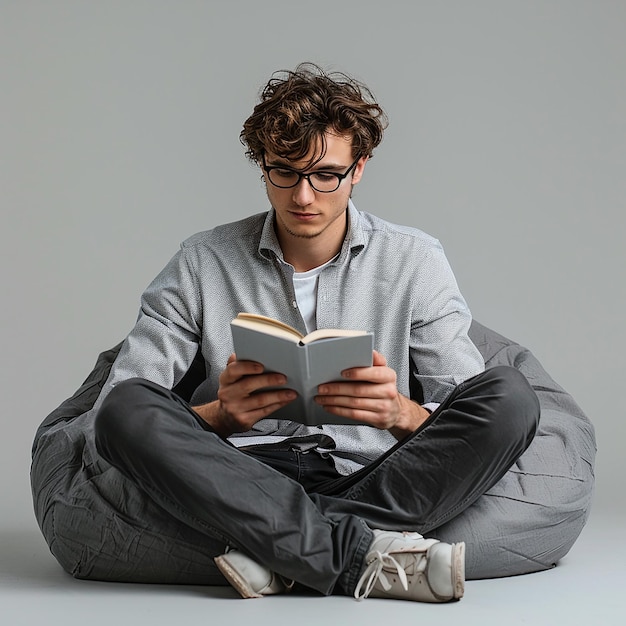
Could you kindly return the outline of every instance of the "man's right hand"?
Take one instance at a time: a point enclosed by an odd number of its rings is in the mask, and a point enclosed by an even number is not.
[[[272,389],[260,391],[268,387],[274,387],[285,384],[287,379],[284,375],[276,373],[264,373],[262,364],[251,361],[238,361],[233,353],[229,358],[226,367],[219,377],[218,399],[206,404],[193,407],[194,411],[220,435],[225,438],[237,432],[249,431],[255,423],[294,400],[298,396],[295,391],[287,389]]]

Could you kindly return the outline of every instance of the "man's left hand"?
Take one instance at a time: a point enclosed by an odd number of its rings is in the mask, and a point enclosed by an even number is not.
[[[346,381],[324,383],[318,387],[318,396],[314,399],[325,408],[328,412],[379,428],[389,430],[399,441],[416,430],[429,416],[428,411],[398,392],[396,372],[388,366],[384,356],[374,350],[372,366],[349,369],[341,372]]]

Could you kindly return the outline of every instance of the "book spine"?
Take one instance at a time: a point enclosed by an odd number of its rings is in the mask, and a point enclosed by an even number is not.
[[[309,347],[305,344],[299,344],[298,347],[302,385],[302,389],[305,395],[303,399],[303,403],[305,415],[305,423],[309,424],[313,423],[314,402],[313,397],[310,393],[310,381],[311,377],[310,368]]]

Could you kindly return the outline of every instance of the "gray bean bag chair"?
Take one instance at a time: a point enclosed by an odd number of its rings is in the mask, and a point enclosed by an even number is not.
[[[197,584],[224,584],[224,580],[214,567],[213,556],[222,552],[225,546],[178,522],[152,502],[129,481],[96,454],[93,438],[93,418],[89,411],[103,386],[120,345],[100,355],[92,372],[77,392],[49,415],[37,430],[32,453],[31,481],[36,518],[51,550],[64,569],[77,578],[119,581]],[[464,540],[467,545],[466,570],[468,579],[508,576],[552,568],[570,549],[588,518],[594,482],[595,439],[593,427],[574,400],[546,372],[530,351],[474,321],[470,334],[489,367],[502,364],[514,366],[526,376],[539,396],[542,413],[539,429],[532,444],[507,474],[472,506],[432,534],[448,542]],[[198,358],[175,391],[188,399],[203,377],[203,362]]]
[[[589,515],[594,483],[594,468],[596,448],[594,428],[573,398],[552,379],[530,351],[474,321],[469,335],[483,356],[487,367],[510,365],[520,370],[530,382],[540,401],[541,417],[537,434],[528,449],[498,483],[462,514],[437,530],[436,536],[445,541],[458,541],[455,537],[462,537],[468,543],[468,569],[470,578],[492,578],[532,572],[553,567],[569,550],[580,533]]]

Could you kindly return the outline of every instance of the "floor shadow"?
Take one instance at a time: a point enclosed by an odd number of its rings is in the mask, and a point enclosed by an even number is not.
[[[0,528],[0,587],[4,591],[11,589],[25,591],[31,588],[53,590],[62,588],[75,591],[88,589],[92,593],[101,588],[103,592],[128,593],[136,593],[138,589],[157,592],[161,595],[165,593],[200,595],[216,599],[220,598],[231,599],[238,596],[230,586],[176,585],[125,583],[80,580],[74,578],[63,570],[53,556],[38,529],[30,528]]]

